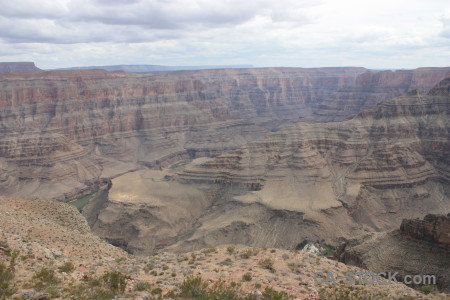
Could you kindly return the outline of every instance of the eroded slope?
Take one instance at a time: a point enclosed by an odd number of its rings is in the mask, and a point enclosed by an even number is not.
[[[402,218],[419,217],[427,213],[449,213],[449,125],[450,103],[448,93],[450,79],[445,79],[426,95],[415,92],[380,104],[347,121],[336,123],[294,124],[266,138],[210,159],[201,159],[187,165],[176,175],[167,177],[167,199],[159,203],[150,200],[156,193],[149,191],[138,205],[122,202],[117,196],[104,201],[102,209],[89,211],[88,215],[99,216],[89,220],[95,232],[130,251],[137,253],[149,253],[165,246],[180,252],[217,244],[238,243],[247,245],[292,248],[304,239],[335,241],[340,237],[349,237],[369,231],[380,231],[398,227]],[[161,219],[155,218],[155,212],[142,215],[128,212],[151,206],[153,210],[164,209],[170,204],[171,194],[191,210],[201,214],[181,230],[174,225],[186,215],[174,213],[171,221],[164,223],[173,230],[170,241],[156,230],[145,230],[161,225]],[[195,201],[178,196],[187,186],[203,193]],[[121,185],[131,182],[126,176],[115,180],[111,191],[115,191],[114,184]],[[150,178],[143,186],[153,187]],[[156,241],[149,248],[148,241]]]

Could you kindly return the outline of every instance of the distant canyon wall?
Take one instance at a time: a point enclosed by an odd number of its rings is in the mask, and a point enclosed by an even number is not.
[[[8,73],[27,72],[41,72],[44,71],[38,68],[37,68],[33,62],[0,62],[0,74]]]

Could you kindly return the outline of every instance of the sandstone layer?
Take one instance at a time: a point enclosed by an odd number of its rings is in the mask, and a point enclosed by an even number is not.
[[[352,265],[365,268],[374,272],[398,272],[401,279],[406,275],[436,275],[436,285],[442,290],[448,292],[450,291],[450,216],[429,214],[423,220],[419,219],[404,219],[400,229],[389,232],[374,233],[349,240],[339,246],[335,256],[342,262]]]
[[[415,92],[381,103],[349,120],[337,123],[298,123],[287,127],[262,140],[251,142],[240,148],[211,158],[196,159],[175,174],[153,174],[144,180],[131,180],[127,177],[120,177],[113,180],[110,199],[104,197],[101,209],[87,209],[86,215],[95,217],[89,219],[93,230],[101,236],[133,253],[151,253],[166,246],[179,252],[218,244],[237,243],[256,246],[292,248],[305,239],[311,240],[322,239],[334,244],[340,237],[350,237],[369,231],[382,231],[399,227],[401,219],[420,217],[427,213],[448,213],[450,209],[450,157],[449,126],[450,104],[448,92],[450,78],[446,78],[427,94]],[[132,182],[138,186],[142,184],[149,190],[136,197],[137,202],[120,200],[114,187]],[[171,215],[172,220],[162,219],[156,212],[170,214],[172,199],[185,202],[182,206],[196,212],[189,224],[183,221],[186,214],[178,213]],[[157,187],[152,183],[166,177],[167,195],[155,202]],[[187,197],[179,197],[187,187],[201,193],[193,201]],[[170,235],[152,228],[170,228]],[[143,178],[148,175],[137,172],[137,177]],[[147,213],[139,214],[145,208]]]
[[[399,95],[414,88],[429,89],[442,78],[448,69],[422,69],[403,71],[371,71],[361,68],[329,68],[311,69],[288,68],[189,71],[175,72],[161,74],[131,74],[98,70],[80,71],[60,71],[7,74],[0,76],[0,194],[65,200],[100,186],[110,178],[142,167],[159,168],[182,159],[216,155],[243,145],[249,141],[259,139],[301,118],[308,121],[323,120],[327,121],[346,118],[366,107],[389,97]],[[340,102],[337,106],[330,105],[337,97]]]

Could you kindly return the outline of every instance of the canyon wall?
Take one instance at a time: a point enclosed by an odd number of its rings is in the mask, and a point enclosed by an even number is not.
[[[429,90],[448,69],[421,69],[405,71],[369,71],[363,68],[326,68],[312,69],[290,68],[268,68],[264,69],[243,69],[184,71],[159,74],[132,74],[99,70],[60,71],[7,74],[0,76],[0,178],[0,194],[65,200],[92,189],[112,177],[143,167],[160,168],[182,159],[216,155],[243,145],[249,141],[259,139],[299,119],[312,122],[320,119],[327,121],[346,118],[366,107],[393,95],[398,95],[417,87]],[[337,107],[328,105],[336,96],[342,101]]]
[[[348,238],[365,232],[390,230],[399,226],[402,219],[420,217],[428,213],[450,213],[450,148],[449,131],[450,104],[448,92],[450,78],[446,78],[425,94],[415,91],[394,99],[384,101],[346,121],[331,123],[295,123],[267,137],[211,158],[203,158],[195,160],[178,171],[163,175],[136,175],[139,180],[133,180],[135,187],[125,192],[117,188],[131,182],[123,176],[113,180],[110,194],[99,211],[87,210],[86,215],[97,215],[89,222],[96,233],[134,253],[147,254],[166,247],[177,252],[228,243],[271,247],[292,248],[305,239],[312,240],[324,239],[330,243],[336,243],[340,237]],[[171,220],[163,219],[160,215],[171,214],[174,198],[191,204],[188,209],[198,211],[188,225],[183,220],[184,213]],[[187,188],[195,188],[197,192],[196,202],[180,197]],[[163,180],[168,194],[161,198],[155,192]],[[164,231],[146,230],[158,226],[169,231]],[[145,217],[140,213],[143,208],[147,210]],[[144,193],[137,193],[144,188],[149,189]]]

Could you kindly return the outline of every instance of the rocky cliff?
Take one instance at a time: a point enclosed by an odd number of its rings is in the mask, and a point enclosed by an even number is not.
[[[295,123],[261,140],[251,142],[239,148],[210,159],[199,159],[170,174],[156,174],[137,173],[138,180],[130,180],[125,177],[119,177],[113,180],[109,198],[104,201],[102,208],[94,211],[89,208],[85,214],[97,216],[90,219],[90,224],[98,234],[134,253],[148,253],[164,247],[179,251],[226,243],[238,243],[257,246],[292,248],[305,239],[311,240],[324,239],[333,244],[340,237],[349,237],[369,231],[382,231],[399,227],[401,219],[421,216],[426,213],[448,213],[450,209],[449,125],[450,105],[447,89],[450,84],[449,77],[426,94],[415,91],[392,100],[385,101],[347,121],[335,123]],[[195,216],[190,215],[189,223],[184,222],[186,213],[170,214],[174,207],[179,209],[187,205],[189,211],[196,211]],[[129,188],[125,191],[119,188],[127,184]],[[176,204],[175,200],[184,202],[183,206]],[[158,194],[159,189],[165,191],[163,196]],[[157,227],[167,230],[148,230]],[[171,215],[170,220],[163,215]]]
[[[447,249],[450,251],[450,213],[446,216],[442,215],[434,215],[430,214],[425,216],[423,220],[419,219],[404,219],[400,227],[400,232],[406,237],[414,240],[432,243],[433,245]]]
[[[413,70],[381,71],[376,71],[370,70],[358,76],[354,85],[341,88],[339,91],[315,106],[314,113],[314,121],[330,121],[331,115],[336,122],[349,116],[348,112],[356,113],[364,109],[369,108],[386,99],[390,99],[404,94],[405,92],[418,91],[422,93],[427,93],[429,89],[443,79],[450,70],[450,68],[420,68]]]
[[[91,189],[108,179],[126,172],[143,167],[159,168],[181,159],[215,155],[239,147],[249,141],[261,138],[300,118],[315,121],[316,117],[325,120],[348,117],[370,103],[381,100],[394,94],[400,94],[418,85],[428,90],[448,69],[433,69],[424,73],[422,69],[398,72],[388,72],[395,90],[382,94],[383,86],[376,88],[376,80],[356,95],[346,91],[357,89],[362,76],[381,76],[361,68],[328,68],[312,69],[290,68],[271,68],[267,69],[243,69],[186,71],[163,74],[131,74],[98,70],[80,71],[60,71],[7,74],[0,76],[0,130],[2,137],[0,141],[0,194],[41,197],[64,200]],[[327,106],[323,114],[321,105],[334,97],[341,92],[340,100],[348,103],[348,109]],[[370,98],[372,102],[359,102],[360,95],[362,99]],[[427,74],[422,76],[404,76],[404,74]],[[379,81],[387,85],[388,79]],[[377,96],[366,96],[373,93]]]
[[[0,74],[8,73],[27,72],[38,72],[42,71],[41,69],[37,68],[33,62],[0,62]]]
[[[336,258],[340,261],[348,264],[365,268],[373,272],[398,272],[400,279],[407,275],[435,275],[437,280],[436,284],[442,291],[450,292],[450,250],[449,246],[450,228],[450,215],[437,215],[429,214],[423,220],[419,219],[404,219],[399,230],[389,232],[373,233],[348,240],[341,244],[336,251]]]

